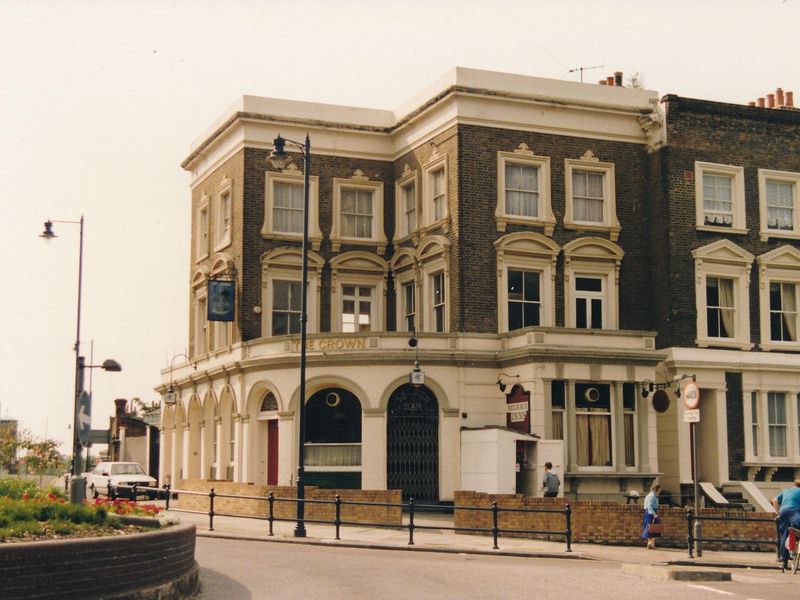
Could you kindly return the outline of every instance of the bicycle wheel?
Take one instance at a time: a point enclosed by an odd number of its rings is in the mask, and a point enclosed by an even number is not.
[[[796,574],[800,565],[800,548],[798,548],[793,552],[792,563],[792,574]]]

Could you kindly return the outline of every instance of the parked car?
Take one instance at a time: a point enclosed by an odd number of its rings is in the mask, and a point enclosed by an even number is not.
[[[147,474],[137,462],[101,462],[91,471],[82,475],[86,478],[87,493],[96,498],[101,494],[112,496],[129,496],[133,493],[127,487],[118,490],[116,486],[129,486],[136,485],[155,488],[157,484],[156,480]],[[147,492],[147,496],[152,499],[157,497],[158,492],[153,490]]]

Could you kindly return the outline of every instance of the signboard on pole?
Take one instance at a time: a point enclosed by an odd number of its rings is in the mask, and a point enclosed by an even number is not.
[[[91,395],[84,389],[80,395],[78,405],[77,423],[79,440],[82,446],[86,447],[89,443],[91,435]]]
[[[689,423],[695,423],[699,422],[700,418],[700,413],[699,409],[688,410],[684,411],[684,422]]]
[[[690,381],[685,386],[682,393],[685,405],[687,409],[692,410],[699,408],[700,396],[699,389],[694,381]]]

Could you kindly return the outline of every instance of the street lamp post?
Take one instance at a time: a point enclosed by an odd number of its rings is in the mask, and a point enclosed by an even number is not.
[[[108,359],[101,365],[85,365],[84,358],[80,354],[81,305],[82,297],[83,250],[84,230],[84,219],[82,215],[79,221],[71,221],[47,220],[44,224],[44,231],[38,236],[49,242],[58,236],[53,232],[53,223],[79,224],[79,251],[76,340],[74,345],[75,359],[75,372],[73,418],[73,437],[72,460],[70,483],[71,490],[70,497],[72,502],[82,502],[85,497],[85,488],[83,479],[80,477],[81,447],[79,436],[80,425],[79,418],[79,412],[80,400],[84,390],[83,369],[98,367],[108,371],[121,371],[121,365],[112,359]]]
[[[310,138],[307,133],[304,144],[283,138],[279,135],[274,141],[274,149],[269,158],[274,167],[282,169],[290,162],[291,158],[285,151],[285,146],[287,142],[302,153],[304,164],[304,197],[301,282],[300,349],[299,427],[297,486],[296,524],[294,532],[294,537],[306,537],[306,532],[304,520],[305,498],[305,475],[304,466],[305,444],[306,358],[307,314],[307,285],[309,226],[309,189],[311,158]]]

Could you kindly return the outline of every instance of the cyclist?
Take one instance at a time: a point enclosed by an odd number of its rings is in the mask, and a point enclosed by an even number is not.
[[[795,480],[793,486],[782,491],[772,500],[772,504],[778,514],[778,522],[780,534],[780,554],[784,569],[786,568],[789,558],[789,551],[786,547],[786,543],[789,527],[793,527],[800,528],[800,480]]]

